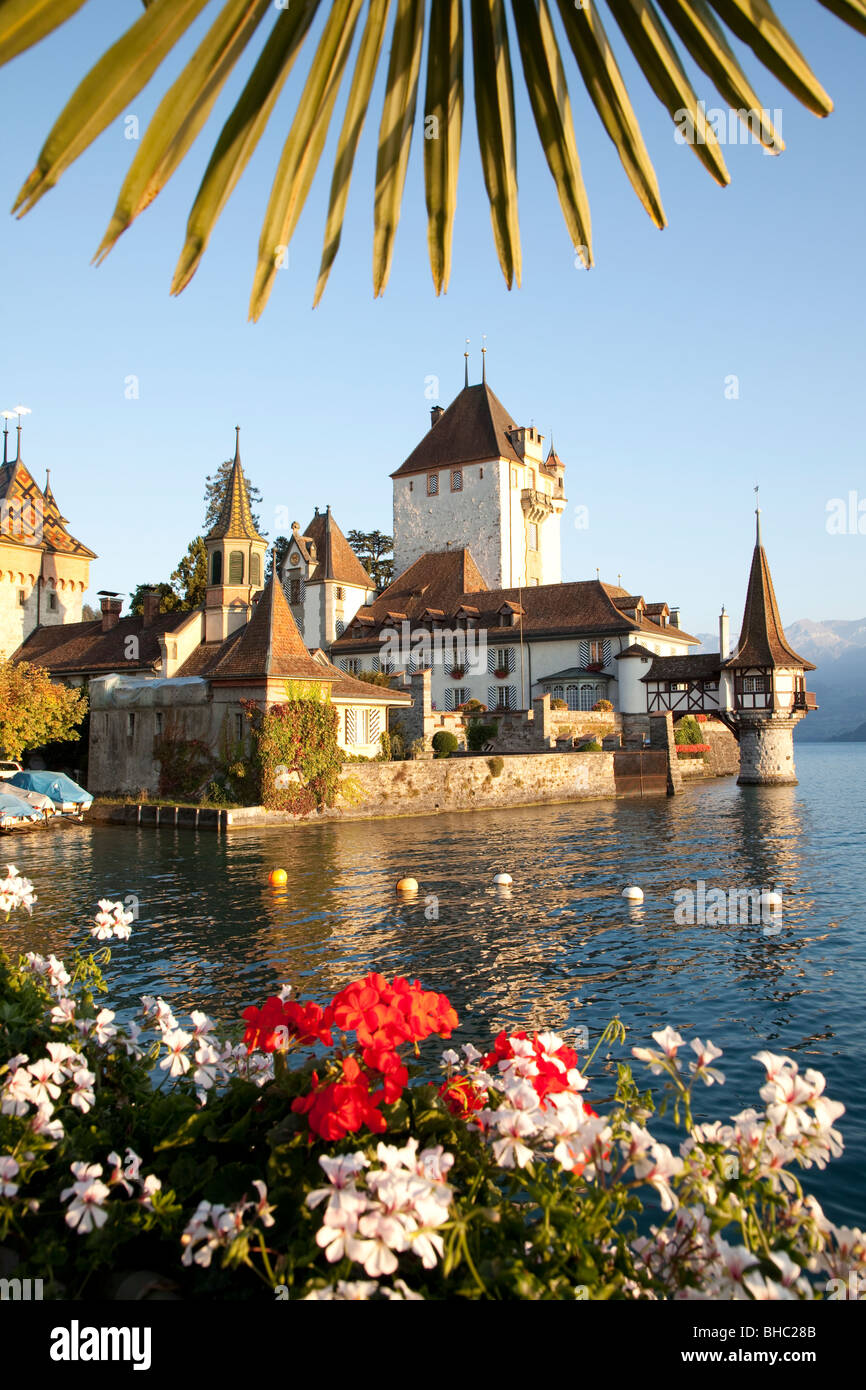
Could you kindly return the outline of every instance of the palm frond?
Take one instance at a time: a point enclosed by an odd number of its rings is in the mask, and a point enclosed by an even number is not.
[[[5,0],[0,9],[0,66],[10,61],[62,25],[83,6],[86,0]]]
[[[423,39],[424,7],[423,0],[398,0],[379,135],[374,211],[373,282],[376,298],[383,293],[390,273],[395,235],[399,219],[416,107]]]
[[[512,73],[503,0],[471,0],[474,78],[477,128],[485,183],[490,204],[492,226],[497,253],[508,287],[521,280],[521,252],[519,232],[517,193],[516,136]]]
[[[447,289],[450,277],[452,243],[458,179],[464,97],[463,70],[464,53],[462,0],[432,0],[429,30],[427,79],[425,103],[424,155],[425,193],[428,216],[428,248],[436,295]]]

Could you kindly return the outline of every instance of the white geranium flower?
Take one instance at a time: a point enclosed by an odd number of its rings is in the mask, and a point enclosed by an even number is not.
[[[2,1155],[0,1159],[0,1195],[7,1197],[14,1197],[19,1189],[19,1185],[13,1181],[20,1171],[20,1167],[16,1159],[10,1155]]]
[[[173,1077],[185,1075],[189,1070],[191,1064],[190,1059],[186,1054],[186,1049],[192,1041],[192,1035],[180,1029],[171,1029],[164,1033],[162,1041],[167,1050],[167,1054],[159,1063],[161,1070],[169,1069],[169,1074]]]

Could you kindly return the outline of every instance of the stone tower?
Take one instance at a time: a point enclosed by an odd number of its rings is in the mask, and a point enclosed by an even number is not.
[[[250,620],[254,595],[263,588],[263,576],[267,542],[258,532],[253,521],[239,453],[239,427],[236,427],[236,451],[219,515],[214,526],[205,538],[207,553],[207,582],[205,609],[205,642],[221,641]]]
[[[735,653],[722,664],[723,679],[732,687],[728,701],[739,731],[740,763],[739,785],[797,784],[793,752],[793,729],[809,709],[816,708],[814,695],[805,691],[805,671],[816,669],[789,646],[783,630],[766,554],[761,542],[760,511],[758,507],[755,546],[746,599],[742,628]]]
[[[467,367],[466,385],[447,409],[432,407],[430,429],[404,463],[392,474],[395,576],[399,576],[425,553],[468,548],[487,586],[496,589],[561,582],[560,523],[566,505],[563,463],[552,449],[544,456],[542,435],[532,426],[517,426],[486,382],[469,386]]]

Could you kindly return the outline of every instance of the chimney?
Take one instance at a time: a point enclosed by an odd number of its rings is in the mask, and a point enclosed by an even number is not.
[[[142,596],[143,618],[143,628],[151,627],[159,614],[160,602],[160,595],[158,590],[145,590]],[[103,617],[103,630],[105,630],[105,617]],[[105,608],[102,613],[105,614]]]
[[[719,647],[721,660],[725,660],[730,654],[730,642],[729,617],[723,605],[719,619]]]
[[[116,627],[119,621],[123,601],[120,595],[106,591],[100,591],[99,595],[102,618],[102,632],[107,632]]]
[[[431,409],[431,427],[436,424],[444,413],[444,408],[440,405],[434,405]]]
[[[670,625],[679,629],[680,624],[679,617],[679,608],[673,608],[670,610],[669,621]]]

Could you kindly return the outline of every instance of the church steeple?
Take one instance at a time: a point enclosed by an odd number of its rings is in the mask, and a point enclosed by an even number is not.
[[[725,664],[727,668],[779,668],[813,670],[815,666],[796,653],[789,645],[784,633],[766,553],[762,545],[760,507],[756,507],[756,537],[740,636],[734,655]]]
[[[217,520],[205,538],[208,575],[205,620],[206,641],[224,640],[232,632],[250,620],[254,594],[262,589],[264,565],[267,542],[259,533],[252,516],[247,485],[244,477],[239,448],[240,427],[236,425],[236,448]]]

